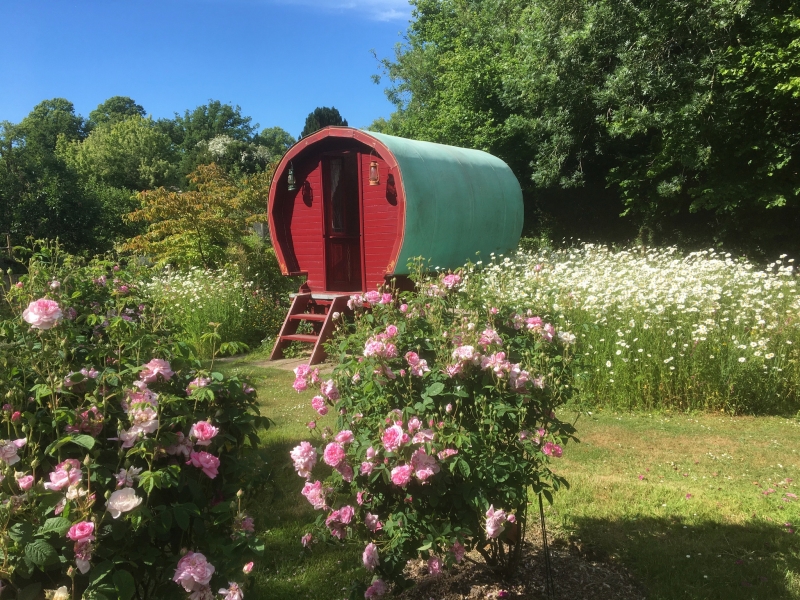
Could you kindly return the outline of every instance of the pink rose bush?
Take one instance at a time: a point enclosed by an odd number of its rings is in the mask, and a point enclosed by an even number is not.
[[[366,572],[377,575],[368,585],[365,598],[377,598],[389,592],[389,582],[402,579],[404,563],[413,558],[424,558],[432,575],[444,571],[474,549],[491,565],[515,560],[515,549],[499,552],[500,544],[517,545],[516,524],[525,520],[530,485],[549,495],[566,483],[563,478],[551,470],[551,462],[561,456],[563,444],[573,437],[573,428],[556,417],[555,410],[570,395],[570,336],[558,336],[545,315],[528,314],[511,307],[472,306],[470,288],[474,279],[465,279],[461,273],[448,273],[420,285],[418,294],[405,292],[385,303],[380,292],[353,296],[354,323],[340,322],[335,344],[342,350],[330,381],[339,394],[332,400],[324,391],[329,382],[313,382],[306,367],[300,370],[306,389],[321,389],[309,410],[312,415],[332,405],[338,412],[337,429],[322,432],[321,439],[304,441],[290,453],[297,473],[306,480],[301,494],[320,512],[313,540],[358,538],[364,542],[362,560]],[[326,479],[318,472],[317,455],[331,469]],[[432,540],[421,553],[419,540]]]
[[[0,347],[12,368],[0,368],[0,388],[4,434],[0,440],[0,463],[3,467],[0,503],[7,508],[5,528],[15,532],[13,544],[6,544],[0,584],[11,595],[35,583],[48,590],[73,577],[75,597],[145,597],[164,584],[195,598],[213,598],[222,587],[225,597],[241,600],[240,569],[258,550],[257,523],[246,511],[247,496],[236,489],[260,489],[268,472],[254,451],[260,430],[270,424],[260,414],[256,392],[246,381],[207,370],[167,327],[170,322],[142,293],[141,273],[101,261],[86,262],[77,257],[66,257],[54,244],[42,252],[34,250],[21,286],[8,290],[3,301],[14,316],[0,321]],[[97,578],[99,564],[105,571]]]

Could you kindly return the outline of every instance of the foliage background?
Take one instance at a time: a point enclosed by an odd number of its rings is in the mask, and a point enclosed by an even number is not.
[[[525,190],[527,231],[609,242],[639,237],[647,242],[693,245],[720,244],[756,256],[798,251],[796,229],[800,221],[800,174],[798,170],[800,87],[800,11],[796,3],[781,0],[720,2],[681,1],[640,3],[596,0],[412,0],[414,12],[405,43],[397,47],[395,58],[382,61],[390,86],[387,93],[398,109],[389,120],[376,121],[372,127],[387,133],[486,150],[508,161]]]

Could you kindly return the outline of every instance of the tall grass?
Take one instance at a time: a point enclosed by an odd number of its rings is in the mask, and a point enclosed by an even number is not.
[[[504,305],[549,316],[559,328],[577,333],[579,399],[620,409],[657,408],[720,410],[736,413],[793,412],[799,408],[798,387],[800,380],[800,298],[793,264],[782,257],[761,270],[749,262],[710,250],[683,255],[674,248],[612,251],[601,246],[587,244],[569,249],[521,251],[510,257],[492,257],[488,264],[478,263],[467,268],[470,289],[488,306]]]
[[[210,355],[211,348],[200,339],[214,329],[210,323],[219,323],[218,333],[222,336],[222,342],[252,342],[251,319],[250,312],[254,307],[252,282],[245,282],[235,269],[205,270],[195,267],[185,271],[168,270],[146,283],[146,292],[152,299],[155,305],[171,320],[183,339],[194,347],[200,356],[205,357]]]

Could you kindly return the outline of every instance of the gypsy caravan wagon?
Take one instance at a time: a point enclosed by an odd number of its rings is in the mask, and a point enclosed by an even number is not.
[[[306,276],[306,282],[295,296],[270,358],[282,358],[284,347],[293,340],[314,344],[310,365],[324,360],[323,344],[333,331],[333,313],[346,311],[348,296],[379,288],[393,277],[408,275],[407,261],[421,256],[442,269],[457,268],[480,252],[482,256],[509,251],[518,244],[523,222],[523,205],[520,185],[507,164],[486,152],[408,139],[344,127],[327,127],[299,141],[287,152],[277,168],[270,189],[268,211],[270,235],[283,275]],[[297,333],[302,322],[310,323],[314,333]]]

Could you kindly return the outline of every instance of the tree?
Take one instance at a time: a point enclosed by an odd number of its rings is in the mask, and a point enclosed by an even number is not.
[[[303,138],[318,130],[328,126],[348,126],[347,121],[343,118],[335,107],[318,107],[307,116],[304,127],[299,137]]]
[[[723,242],[758,255],[800,248],[795,232],[800,224],[800,129],[798,84],[800,73],[800,15],[796,3],[780,0],[708,3],[697,0],[645,4],[598,0],[415,0],[408,41],[384,66],[391,83],[388,94],[398,109],[388,124],[391,130],[406,136],[488,150],[507,161],[523,184],[528,212],[558,220],[561,234],[573,235],[587,208],[600,207],[607,220],[622,212],[630,224],[657,240],[695,245]],[[592,218],[584,230],[601,239],[607,235]]]
[[[209,151],[209,141],[219,137],[226,149],[228,145],[227,140],[238,143],[231,149],[231,156],[237,154],[232,150],[237,150],[242,145],[247,146],[252,142],[254,132],[258,126],[251,123],[251,118],[242,115],[240,107],[222,103],[216,100],[210,100],[208,104],[199,106],[192,111],[186,110],[183,116],[176,113],[174,120],[160,120],[157,125],[165,133],[170,136],[173,142],[180,150],[181,156],[179,170],[180,176],[187,176],[201,164],[207,164],[221,158]]]
[[[85,181],[94,180],[104,185],[136,191],[152,188],[172,182],[175,174],[174,164],[177,158],[168,136],[156,129],[152,120],[136,115],[123,119],[106,121],[99,125],[84,140],[68,142],[63,136],[59,141],[58,153]]]
[[[276,126],[269,128],[264,128],[258,136],[258,143],[267,149],[272,157],[273,162],[279,160],[296,141],[288,132],[280,127]]]
[[[242,245],[243,239],[251,234],[250,225],[255,222],[267,222],[265,212],[272,172],[263,172],[237,179],[232,177],[216,164],[201,165],[188,177],[193,189],[189,191],[174,191],[163,188],[138,193],[141,207],[125,217],[127,221],[147,224],[147,232],[131,239],[123,245],[122,250],[149,256],[159,265],[172,264],[179,266],[199,265],[208,268],[223,265],[231,248]]]
[[[93,127],[95,126],[110,122],[115,122],[127,119],[134,116],[143,117],[146,115],[145,109],[128,96],[114,96],[99,105],[96,109],[89,113],[89,121]]]
[[[42,101],[17,125],[6,122],[0,124],[0,227],[20,241],[23,237],[52,238],[59,237],[67,248],[75,252],[95,249],[95,228],[98,222],[99,207],[96,197],[84,193],[78,177],[55,152],[58,140],[77,141],[85,137],[84,120],[75,114],[73,104],[62,98]]]

